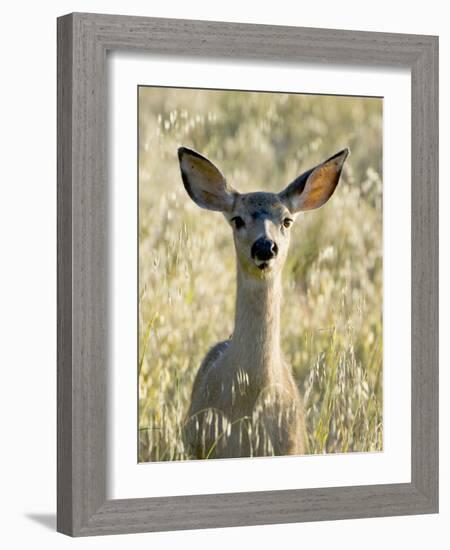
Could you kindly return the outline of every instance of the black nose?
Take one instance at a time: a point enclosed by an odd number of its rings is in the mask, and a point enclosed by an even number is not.
[[[266,261],[272,259],[277,255],[278,249],[276,243],[264,237],[261,237],[254,242],[251,249],[251,255],[253,259],[257,259],[262,261]]]

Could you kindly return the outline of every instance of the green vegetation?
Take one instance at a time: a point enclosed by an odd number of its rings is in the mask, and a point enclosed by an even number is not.
[[[139,461],[181,460],[187,458],[180,433],[189,402],[193,379],[204,355],[213,344],[232,334],[235,292],[235,262],[231,231],[220,214],[199,209],[187,196],[178,170],[177,149],[180,145],[194,148],[215,162],[238,191],[280,190],[298,175],[346,146],[352,150],[339,185],[330,202],[321,209],[302,215],[292,229],[290,253],[284,271],[284,301],[282,307],[282,346],[305,400],[309,453],[382,450],[382,100],[376,99],[306,95],[140,88],[139,295]]]

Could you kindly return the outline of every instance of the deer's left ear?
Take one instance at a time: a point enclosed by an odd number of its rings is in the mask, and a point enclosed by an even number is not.
[[[279,194],[280,199],[285,203],[289,210],[293,213],[315,209],[320,207],[327,202],[332,195],[338,184],[343,165],[350,151],[346,148],[328,159],[319,165],[309,170],[298,177]]]

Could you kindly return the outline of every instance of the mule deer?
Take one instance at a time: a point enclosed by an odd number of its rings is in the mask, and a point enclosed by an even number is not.
[[[215,458],[278,455],[295,455],[304,453],[306,432],[301,398],[290,367],[283,359],[280,347],[281,272],[287,256],[290,237],[289,229],[298,213],[318,208],[327,202],[336,188],[348,150],[344,149],[321,164],[305,172],[279,193],[259,192],[240,194],[229,185],[217,167],[197,152],[181,146],[178,152],[182,179],[187,192],[193,201],[202,208],[222,212],[232,228],[237,259],[237,289],[234,332],[230,339],[218,343],[209,350],[200,367],[193,385],[190,407],[183,427],[183,436],[188,455],[193,458]]]

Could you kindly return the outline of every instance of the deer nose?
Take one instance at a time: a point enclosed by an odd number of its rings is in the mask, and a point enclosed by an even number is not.
[[[262,261],[266,261],[274,258],[277,254],[278,248],[275,242],[264,237],[261,237],[254,242],[251,249],[251,255],[253,259],[257,259]]]

